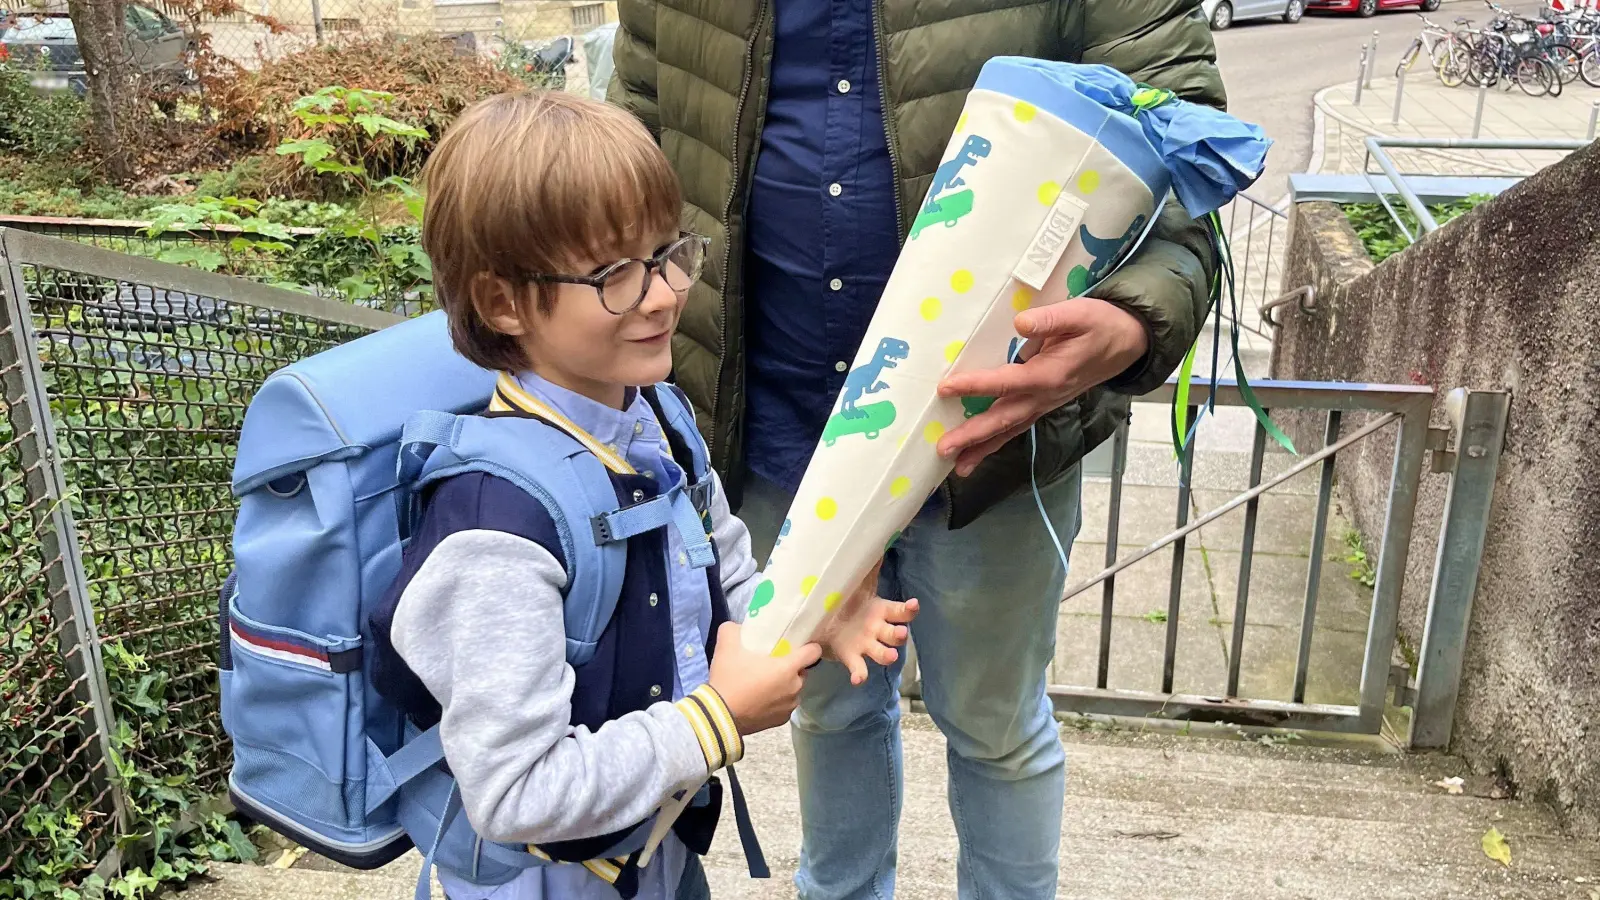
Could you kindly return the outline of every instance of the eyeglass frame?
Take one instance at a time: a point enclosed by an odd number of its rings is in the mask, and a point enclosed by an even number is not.
[[[623,258],[610,263],[590,275],[538,274],[525,276],[526,281],[532,283],[554,283],[573,284],[595,288],[599,304],[609,313],[619,316],[628,314],[639,307],[648,294],[651,283],[664,266],[672,253],[696,240],[700,242],[703,254],[709,252],[710,238],[690,232],[680,232],[679,237],[650,258]],[[643,263],[646,268],[646,274],[640,294],[628,308],[620,312],[612,310],[604,301],[605,280],[622,268],[633,263]],[[703,271],[704,259],[701,261],[702,272],[696,274],[691,284],[698,282]]]

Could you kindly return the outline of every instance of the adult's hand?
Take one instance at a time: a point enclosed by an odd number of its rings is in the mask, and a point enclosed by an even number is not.
[[[1039,418],[1127,370],[1147,352],[1148,338],[1143,323],[1130,312],[1113,304],[1086,296],[1020,312],[1015,319],[1017,333],[1028,340],[1018,357],[1023,361],[992,369],[952,375],[940,383],[939,394],[945,397],[996,397],[991,407],[944,435],[936,449],[945,458],[955,457],[955,474],[967,477],[980,461],[1029,428]]]

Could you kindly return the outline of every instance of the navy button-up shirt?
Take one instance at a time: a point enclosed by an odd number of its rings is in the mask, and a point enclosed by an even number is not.
[[[766,118],[753,181],[748,219],[747,338],[748,361],[746,458],[752,471],[791,492],[796,490],[901,249],[893,172],[885,129],[872,10],[874,0],[787,0],[775,4],[775,35]]]

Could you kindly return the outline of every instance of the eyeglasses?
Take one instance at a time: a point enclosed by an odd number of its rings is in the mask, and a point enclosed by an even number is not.
[[[570,275],[532,275],[527,280],[537,283],[565,283],[589,286],[595,289],[604,308],[615,315],[623,315],[638,307],[648,293],[654,274],[660,272],[668,287],[679,293],[689,290],[701,275],[710,242],[709,238],[685,232],[676,240],[649,258],[625,258],[607,265],[586,276]]]

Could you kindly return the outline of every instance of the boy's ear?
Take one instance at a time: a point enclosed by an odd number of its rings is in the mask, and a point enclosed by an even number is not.
[[[470,288],[471,301],[479,319],[495,331],[513,337],[522,337],[527,331],[527,326],[521,312],[521,298],[519,288],[506,279],[485,271],[472,280]]]

